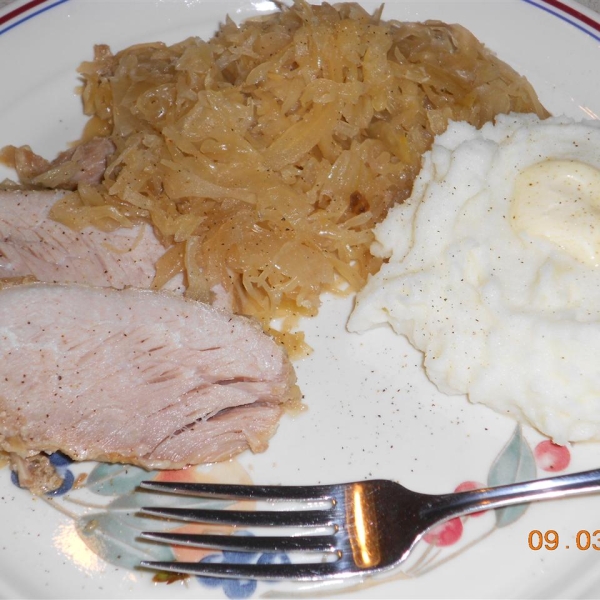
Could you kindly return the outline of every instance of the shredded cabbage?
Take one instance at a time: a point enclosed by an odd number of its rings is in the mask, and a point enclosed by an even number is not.
[[[207,301],[216,288],[226,291],[236,312],[257,316],[268,329],[273,320],[283,317],[282,337],[289,348],[302,343],[301,337],[288,335],[294,316],[317,314],[321,293],[358,291],[381,263],[369,253],[373,226],[384,218],[390,206],[407,198],[421,163],[421,157],[450,119],[467,121],[478,127],[498,114],[513,111],[548,115],[528,82],[486,48],[462,26],[433,21],[421,23],[388,22],[353,3],[312,5],[298,0],[274,14],[246,20],[239,26],[228,18],[208,42],[195,37],[171,46],[160,43],[135,45],[113,54],[107,46],[96,46],[94,60],[80,65],[84,111],[91,117],[82,142],[99,135],[109,137],[116,148],[99,187],[80,186],[78,202],[65,203],[53,216],[69,225],[82,227],[82,220],[107,228],[140,219],[151,223],[167,250],[157,265],[156,288],[183,271],[190,296]]]

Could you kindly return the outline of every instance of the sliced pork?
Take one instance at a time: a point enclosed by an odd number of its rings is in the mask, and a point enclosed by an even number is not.
[[[81,283],[97,286],[120,288],[128,286],[143,288],[150,287],[155,274],[155,263],[165,250],[148,225],[141,225],[131,228],[120,228],[108,234],[91,226],[77,232],[51,219],[48,214],[53,205],[64,196],[65,192],[42,191],[0,191],[0,278],[32,276],[42,282]],[[174,288],[182,282],[175,280],[170,287]]]
[[[12,156],[12,162],[21,182],[27,184],[44,188],[75,190],[80,183],[96,185],[102,181],[110,155],[115,151],[115,146],[110,139],[103,137],[95,137],[90,140],[61,153],[51,162],[33,152],[29,146],[16,147],[12,146],[5,148],[5,153],[9,148]]]
[[[254,321],[171,293],[132,289],[116,290],[74,285],[36,283],[10,286],[0,290],[0,450],[24,458],[60,450],[75,459],[131,463],[147,468],[169,469],[226,459],[244,450],[263,451],[275,431],[284,403],[298,399],[294,371],[285,353]]]

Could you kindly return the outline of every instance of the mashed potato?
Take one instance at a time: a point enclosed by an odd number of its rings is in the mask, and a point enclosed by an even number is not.
[[[443,393],[466,394],[472,400],[531,424],[558,443],[600,439],[600,212],[600,122],[577,122],[564,118],[539,119],[534,115],[503,115],[479,130],[465,123],[452,123],[428,152],[409,201],[393,208],[375,231],[376,239],[371,251],[389,260],[359,294],[347,328],[361,332],[386,322],[424,353],[424,365],[428,376]]]

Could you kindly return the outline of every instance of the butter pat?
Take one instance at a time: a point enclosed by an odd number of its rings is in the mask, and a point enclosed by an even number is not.
[[[600,266],[600,170],[583,162],[574,160],[545,160],[524,169],[515,180],[514,193],[511,204],[511,224],[516,231],[547,239],[584,264],[595,267]]]

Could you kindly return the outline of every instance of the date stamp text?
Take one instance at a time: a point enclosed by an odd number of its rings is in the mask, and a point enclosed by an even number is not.
[[[528,544],[530,549],[534,551],[545,550],[553,551],[562,548],[566,549],[575,548],[582,551],[591,550],[600,551],[600,529],[592,531],[582,529],[577,532],[573,541],[561,542],[559,534],[556,530],[549,529],[545,531],[535,530],[531,530],[528,535]]]

